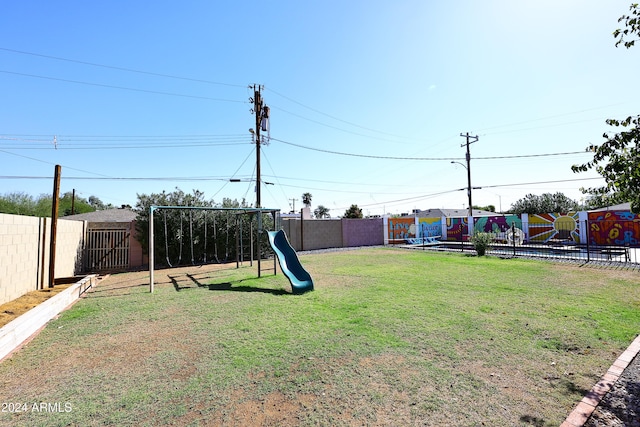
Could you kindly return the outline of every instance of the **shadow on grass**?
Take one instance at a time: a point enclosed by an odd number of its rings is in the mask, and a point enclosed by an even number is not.
[[[141,287],[149,287],[149,282],[143,282],[141,283],[137,283],[129,284],[121,286],[114,286],[96,287],[86,294],[88,297],[95,298],[102,298],[109,297],[126,295],[128,293],[119,291],[132,290]]]
[[[275,295],[290,295],[290,293],[283,289],[273,289],[248,286],[236,286],[245,280],[243,279],[232,281],[227,281],[216,283],[205,283],[202,279],[191,274],[187,274],[181,277],[185,277],[189,280],[178,281],[179,276],[169,276],[174,287],[179,292],[187,289],[206,288],[212,291],[254,292],[259,293],[265,293]]]
[[[520,419],[523,423],[537,427],[544,427],[546,424],[545,420],[541,418],[533,416],[527,415],[525,415],[520,417]]]

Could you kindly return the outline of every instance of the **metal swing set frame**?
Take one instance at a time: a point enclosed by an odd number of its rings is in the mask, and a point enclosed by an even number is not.
[[[166,210],[189,210],[190,218],[189,222],[191,242],[191,263],[195,265],[193,249],[193,225],[191,213],[195,210],[208,211],[227,212],[231,212],[235,214],[237,219],[239,215],[256,215],[258,220],[256,241],[260,242],[257,245],[257,269],[258,277],[261,277],[261,267],[262,251],[260,243],[264,231],[263,228],[262,218],[263,214],[272,214],[274,221],[274,228],[278,230],[280,218],[280,209],[268,208],[227,208],[195,206],[150,206],[149,211],[149,287],[150,293],[153,293],[155,284],[154,273],[155,253],[154,246],[154,212],[158,210],[163,210],[164,218],[165,245],[168,245],[166,214]],[[241,248],[239,248],[239,239],[237,235],[236,240],[236,268],[240,267]],[[251,234],[251,241],[250,245],[251,249],[250,260],[252,266],[253,256],[253,234]],[[276,275],[276,260],[274,256],[273,263],[273,271]],[[182,243],[181,243],[178,264],[181,260],[182,256]],[[182,225],[182,214],[181,217],[181,239],[183,234]],[[215,256],[217,262],[217,245],[215,247]],[[227,233],[227,246],[226,250],[228,255],[228,230]],[[204,263],[206,263],[206,248],[205,246]],[[167,252],[167,263],[172,266],[168,258],[168,249]],[[205,240],[206,238],[206,216],[205,218]],[[214,217],[214,233],[215,231],[215,215]]]

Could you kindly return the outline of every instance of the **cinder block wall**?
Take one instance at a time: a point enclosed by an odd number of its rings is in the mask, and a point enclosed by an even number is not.
[[[300,229],[300,220],[294,219],[287,219],[281,221],[281,227],[285,233],[292,247],[297,251],[301,250]]]
[[[59,219],[57,225],[56,253],[55,262],[55,278],[72,276],[80,272],[82,268],[83,245],[87,222],[83,221],[72,221]],[[50,230],[50,220],[48,220],[48,230]]]
[[[48,286],[49,264],[49,252],[51,219],[5,214],[0,214],[0,304],[10,301],[19,297],[30,291]],[[79,271],[84,237],[85,222],[59,220],[58,224],[55,277],[62,277],[73,276]]]
[[[342,225],[341,220],[337,219],[323,220],[310,220],[306,219],[302,221],[302,233],[303,245],[302,250],[310,250],[332,248],[338,248],[343,247],[342,234]]]
[[[345,219],[342,220],[343,246],[348,247],[384,245],[384,227],[383,218],[351,219]]]
[[[382,218],[374,218],[372,219],[307,219],[302,221],[298,219],[283,219],[282,226],[293,248],[298,251],[331,248],[380,245],[384,244],[384,223]]]

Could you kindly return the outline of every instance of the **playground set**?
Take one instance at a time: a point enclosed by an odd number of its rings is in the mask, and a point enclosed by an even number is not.
[[[149,210],[149,290],[153,294],[155,283],[154,273],[156,261],[156,237],[154,211],[163,213],[157,220],[162,220],[161,236],[164,241],[164,253],[167,267],[173,267],[170,257],[169,242],[172,235],[179,241],[176,266],[183,265],[183,248],[186,235],[184,223],[188,213],[188,233],[191,265],[212,263],[228,263],[230,252],[234,252],[236,268],[246,261],[247,256],[251,266],[255,258],[257,265],[257,276],[262,277],[262,259],[268,259],[269,255],[263,248],[263,235],[267,232],[268,242],[273,252],[273,267],[268,269],[275,275],[277,270],[275,263],[277,258],[281,269],[291,284],[293,293],[298,294],[313,290],[313,280],[300,262],[297,254],[289,242],[284,231],[280,229],[280,210],[267,208],[232,208],[189,206],[151,206]],[[170,232],[166,214],[172,211],[179,211],[179,228]],[[215,219],[222,213],[226,214],[226,229],[222,239],[218,235],[220,228]],[[194,233],[194,212],[200,212],[204,230],[200,233]],[[218,240],[224,241],[224,259],[218,251]],[[234,234],[235,248],[230,247],[230,237]],[[246,221],[241,220],[249,216],[249,227],[243,226]],[[245,228],[249,228],[248,236],[249,242],[245,245],[246,235]],[[271,215],[271,222],[265,220],[265,215]],[[265,224],[268,229],[271,223],[274,230],[265,230]],[[233,226],[229,219],[232,215],[234,219]],[[208,241],[208,236],[212,236],[212,242]],[[207,212],[211,218],[208,222]]]

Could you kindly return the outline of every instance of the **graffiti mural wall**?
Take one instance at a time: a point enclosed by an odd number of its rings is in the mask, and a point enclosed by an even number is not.
[[[545,214],[529,215],[528,222],[528,226],[529,240],[536,243],[545,243],[551,240],[557,240],[572,241],[580,244],[580,235],[579,214],[576,212],[571,212],[567,213],[551,213]]]
[[[442,234],[442,222],[441,218],[419,218],[419,237],[440,237]]]
[[[498,234],[503,233],[510,229],[512,224],[515,224],[516,228],[522,229],[522,219],[517,215],[502,215],[500,216],[480,217],[474,219],[474,231]]]
[[[389,240],[402,240],[416,237],[415,217],[402,217],[400,218],[389,218],[388,226]]]
[[[446,218],[447,234],[446,241],[456,241],[460,242],[467,238],[468,234],[468,220],[465,216],[465,218]]]
[[[589,226],[589,243],[599,245],[626,245],[636,247],[640,247],[640,214],[636,214],[626,211],[608,211],[604,212],[591,212],[588,214]]]

